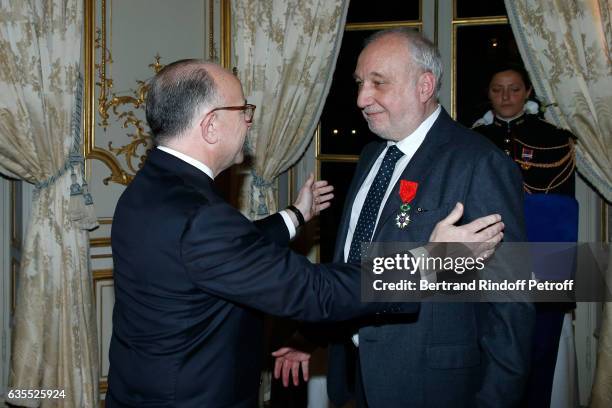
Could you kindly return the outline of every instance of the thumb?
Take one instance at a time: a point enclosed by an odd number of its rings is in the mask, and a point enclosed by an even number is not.
[[[271,353],[272,356],[277,357],[287,354],[292,349],[289,347],[283,347]]]
[[[447,217],[440,221],[440,224],[449,225],[453,225],[458,222],[461,217],[462,217],[464,208],[463,209],[463,204],[459,202],[457,202],[455,206],[451,212],[449,213]]]
[[[308,186],[306,187],[311,188],[314,182],[314,174],[311,172],[308,177],[305,183],[305,186]]]

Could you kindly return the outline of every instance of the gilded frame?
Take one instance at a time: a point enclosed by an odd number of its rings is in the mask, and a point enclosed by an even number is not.
[[[124,97],[114,98],[105,94],[107,105],[102,108],[96,97],[96,87],[100,86],[103,94],[108,93],[106,71],[106,57],[97,59],[98,49],[107,50],[106,8],[107,0],[84,0],[84,110],[83,114],[84,130],[84,141],[83,152],[85,159],[100,161],[110,170],[110,176],[104,179],[104,183],[112,182],[124,185],[128,185],[135,173],[133,166],[129,162],[127,170],[111,150],[100,146],[96,145],[96,117],[97,113],[122,103],[141,104],[145,89],[139,86],[136,97]],[[231,5],[230,0],[220,0],[220,35],[221,39],[220,58],[222,65],[228,68],[231,66]],[[209,28],[209,44],[214,45],[215,32],[212,23]],[[213,11],[209,17],[209,23],[214,22],[214,0],[209,0],[209,10]],[[161,66],[158,60],[150,66],[157,71]],[[101,15],[100,25],[98,28],[97,15],[99,11]]]

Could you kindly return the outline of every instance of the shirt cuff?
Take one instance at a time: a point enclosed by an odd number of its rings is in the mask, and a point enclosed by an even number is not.
[[[430,270],[424,267],[419,269],[421,279],[426,281],[429,283],[437,283],[437,274],[435,270]],[[408,251],[416,258],[423,257],[421,258],[426,259],[430,256],[429,251],[423,247],[419,247]],[[428,262],[423,262],[422,265],[425,266]]]
[[[296,234],[296,229],[294,224],[291,218],[288,214],[286,210],[283,210],[278,213],[282,216],[282,217],[286,225],[289,232],[289,238],[290,240],[294,238]]]

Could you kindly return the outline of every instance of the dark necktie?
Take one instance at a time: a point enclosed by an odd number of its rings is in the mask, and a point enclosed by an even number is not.
[[[403,154],[395,144],[388,148],[381,165],[368,192],[364,203],[360,213],[355,231],[353,235],[347,262],[352,263],[361,263],[361,246],[362,242],[370,242],[373,234],[376,221],[380,207],[395,168],[395,164]]]

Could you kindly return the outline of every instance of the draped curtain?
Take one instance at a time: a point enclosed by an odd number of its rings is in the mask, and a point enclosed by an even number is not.
[[[612,41],[612,24],[609,0],[552,0],[548,1],[530,0],[505,0],[509,20],[519,49],[536,91],[545,104],[553,104],[546,112],[547,118],[560,127],[571,130],[578,138],[576,153],[578,170],[608,201],[612,201],[612,65],[611,57]]]
[[[260,218],[277,210],[274,191],[276,178],[295,164],[307,148],[318,122],[331,82],[342,37],[349,0],[236,0],[232,2],[232,24],[234,58],[238,77],[242,82],[247,100],[257,106],[249,138],[254,155],[254,165],[250,180],[250,187],[241,201],[245,204],[243,209],[251,219]]]
[[[612,45],[612,33],[611,6],[609,0],[552,0],[548,1],[530,0],[505,0],[509,20],[522,57],[538,95],[547,104],[554,104],[546,111],[547,118],[559,126],[572,131],[578,137],[576,153],[578,170],[608,201],[612,201],[612,69],[611,53]],[[599,342],[596,373],[591,398],[591,408],[612,407],[612,303],[605,303]]]
[[[79,152],[80,109],[77,92],[79,79],[83,10],[83,0],[0,0],[0,141],[0,172],[36,185],[29,225],[24,239],[13,332],[9,390],[28,390],[55,389],[64,391],[65,398],[47,399],[7,398],[7,402],[20,406],[96,407],[98,395],[98,369],[95,306],[93,302],[91,276],[88,262],[88,235],[82,223],[73,221],[76,207],[72,209],[71,188],[82,182],[80,165],[70,162],[70,152]]]

